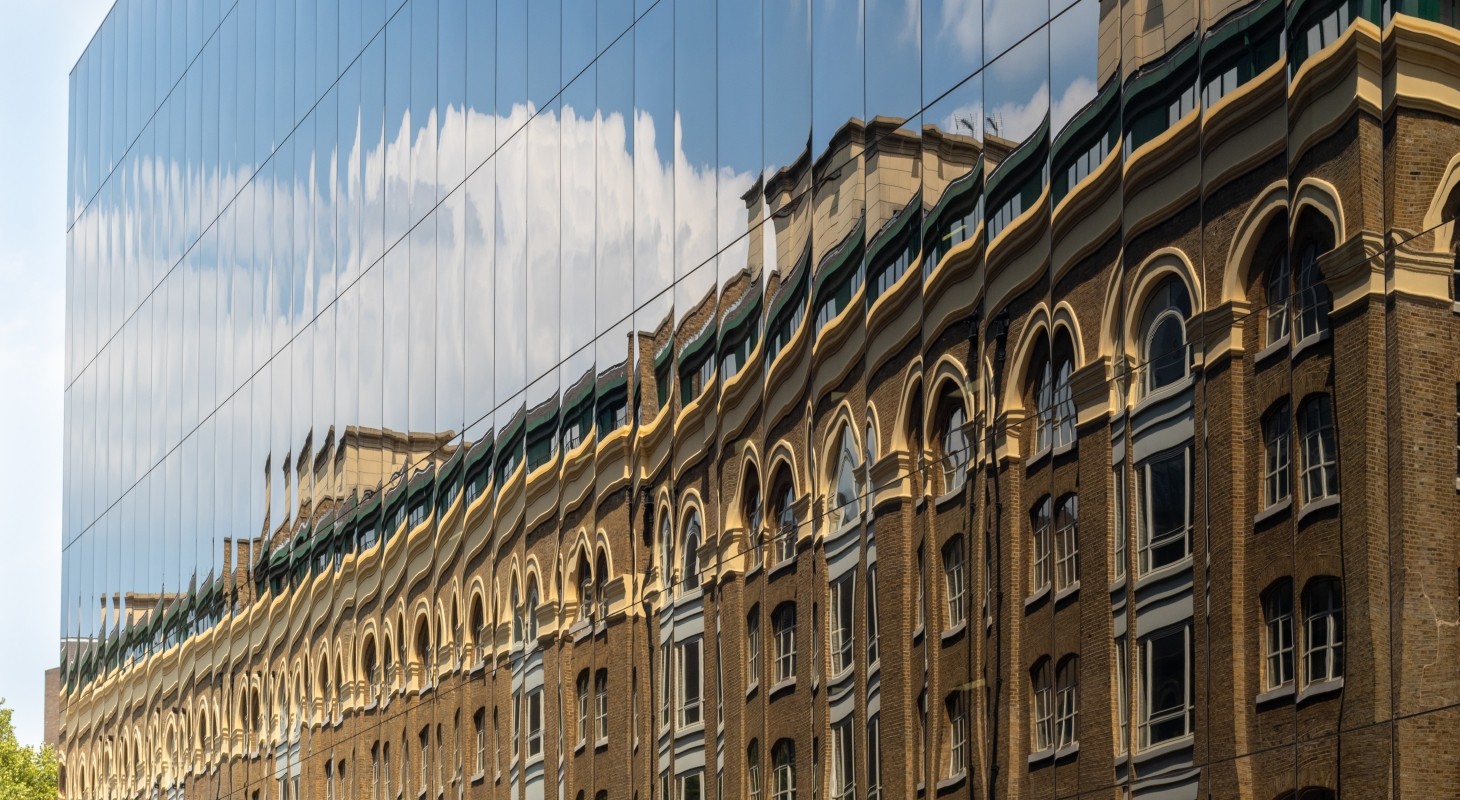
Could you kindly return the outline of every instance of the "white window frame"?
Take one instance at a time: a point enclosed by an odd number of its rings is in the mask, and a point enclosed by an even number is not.
[[[761,666],[760,661],[761,649],[760,612],[758,607],[751,611],[747,618],[747,653],[746,657],[747,673],[747,689],[758,685],[761,677]]]
[[[698,792],[694,796],[701,800],[705,799],[705,790],[702,770],[695,770],[679,775],[676,779],[675,786],[677,800],[688,800],[690,796],[688,789],[692,782],[698,786]]]
[[[794,748],[787,743],[787,747],[776,747],[772,748],[773,774],[772,800],[795,800],[796,794],[795,755]],[[782,759],[783,754],[788,757]]]
[[[526,704],[527,732],[527,757],[529,761],[542,757],[544,751],[543,734],[543,713],[544,691],[541,686],[527,693],[525,700]]]
[[[796,611],[793,603],[778,608],[778,613],[773,613],[774,640],[776,645],[775,656],[775,685],[796,678]]]
[[[966,623],[966,591],[965,568],[966,556],[963,540],[961,536],[952,539],[943,548],[946,593],[947,629],[954,629]]]
[[[597,742],[606,742],[609,737],[609,670],[600,670],[593,676],[593,687],[594,705],[596,705],[596,729]]]
[[[760,800],[762,796],[761,763],[760,747],[757,741],[752,740],[747,753],[747,779],[749,787],[749,800]]]
[[[1137,466],[1137,481],[1141,506],[1138,519],[1140,530],[1140,574],[1144,575],[1180,563],[1190,557],[1192,478],[1191,449],[1188,444],[1149,457]],[[1184,501],[1182,505],[1183,523],[1179,528],[1163,532],[1159,540],[1153,540],[1153,522],[1154,496],[1151,486],[1152,466],[1178,458],[1182,459],[1183,473]],[[1157,551],[1180,541],[1181,556],[1159,564],[1155,564],[1155,555]]]
[[[589,731],[590,699],[589,695],[591,684],[590,671],[586,669],[581,672],[577,682],[578,696],[578,717],[577,724],[579,745],[586,745],[589,741]]]
[[[1122,462],[1115,465],[1113,470],[1114,512],[1112,569],[1113,581],[1123,579],[1127,573],[1127,551],[1129,532],[1127,523],[1128,515],[1127,503],[1128,499],[1126,464]]]
[[[1047,496],[1040,499],[1031,513],[1031,540],[1033,555],[1031,562],[1030,588],[1029,595],[1033,596],[1049,588],[1052,581],[1051,528],[1052,522],[1052,499]]]
[[[1056,673],[1057,686],[1055,723],[1057,748],[1066,748],[1078,743],[1079,683],[1079,658],[1071,657],[1062,662],[1061,667]]]
[[[867,607],[867,663],[869,667],[880,662],[878,612],[876,582],[877,568],[875,563],[868,566],[867,573],[866,603]]]
[[[485,771],[487,746],[485,709],[483,707],[474,715],[475,739],[476,744],[475,775],[484,775]]]
[[[1130,749],[1130,723],[1131,719],[1128,640],[1124,635],[1115,639],[1115,651],[1116,669],[1114,673],[1116,684],[1116,707],[1117,715],[1116,738],[1116,754],[1126,754]]]
[[[851,717],[832,724],[831,739],[832,737],[831,789],[829,796],[834,800],[850,800],[855,797],[854,754],[854,730]]]
[[[1271,265],[1266,278],[1266,323],[1265,327],[1266,343],[1270,345],[1286,340],[1290,337],[1291,317],[1289,305],[1291,301],[1291,277],[1290,262],[1285,252]]]
[[[1312,396],[1305,400],[1299,411],[1300,432],[1302,437],[1301,458],[1301,482],[1304,505],[1329,497],[1337,496],[1339,492],[1337,465],[1338,451],[1334,428],[1332,402],[1330,396],[1325,393]]]
[[[704,724],[704,672],[703,637],[697,636],[677,643],[675,646],[677,723],[680,728]]]
[[[1269,508],[1291,497],[1291,443],[1292,425],[1288,403],[1282,402],[1274,409],[1263,422],[1264,463],[1263,496],[1265,507]]]
[[[1193,733],[1192,670],[1192,631],[1190,621],[1178,626],[1159,631],[1141,639],[1141,664],[1140,745],[1143,750],[1188,737]],[[1183,655],[1180,678],[1185,697],[1183,705],[1154,713],[1154,691],[1158,682],[1154,676],[1155,662],[1155,649],[1157,642],[1170,644],[1172,639],[1179,639]],[[1181,721],[1180,732],[1160,739],[1153,739],[1152,729],[1156,726],[1177,720]]]
[[[1036,667],[1031,676],[1032,690],[1031,694],[1033,747],[1034,752],[1041,753],[1052,750],[1055,745],[1053,681],[1053,666],[1049,659],[1043,659]]]
[[[1291,684],[1295,676],[1295,644],[1293,587],[1289,580],[1283,579],[1263,596],[1265,688],[1271,690]]]
[[[1071,494],[1063,497],[1056,508],[1055,561],[1055,587],[1058,592],[1079,584],[1078,551],[1078,495]]]
[[[1342,585],[1337,579],[1325,577],[1310,582],[1304,593],[1304,672],[1305,686],[1341,679],[1344,673],[1344,634]],[[1316,605],[1321,600],[1323,605]]]
[[[831,668],[832,675],[838,675],[852,668],[854,661],[853,649],[855,605],[855,572],[851,572],[831,582],[828,588],[829,594],[828,604]]]
[[[873,714],[869,717],[867,731],[867,769],[868,783],[866,795],[866,800],[880,800],[882,788],[881,782],[880,725],[880,714]]]
[[[1317,265],[1319,255],[1317,245],[1311,242],[1304,247],[1300,258],[1296,278],[1297,322],[1294,333],[1300,343],[1325,334],[1329,329],[1329,315],[1331,308],[1331,295]]]

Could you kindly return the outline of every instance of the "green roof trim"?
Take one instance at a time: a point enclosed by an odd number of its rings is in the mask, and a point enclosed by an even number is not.
[[[1112,75],[1087,105],[1078,112],[1055,138],[1052,147],[1052,162],[1059,160],[1067,147],[1075,146],[1081,154],[1085,149],[1082,145],[1089,141],[1086,136],[1091,126],[1100,121],[1113,104],[1118,114],[1120,93],[1118,80]],[[1106,127],[1102,125],[1097,130],[1102,134]]]
[[[998,208],[1007,197],[1011,197],[1026,185],[1031,170],[1041,174],[1045,165],[1044,153],[1048,142],[1050,119],[1047,112],[1037,128],[996,167],[989,181],[987,211]]]
[[[813,284],[813,295],[819,295],[823,287],[842,274],[846,267],[854,261],[853,256],[861,253],[865,237],[865,213],[863,213],[852,230],[823,259],[823,265],[819,267]]]
[[[1197,34],[1193,33],[1185,38],[1168,52],[1160,61],[1144,68],[1128,81],[1123,93],[1128,101],[1138,98],[1149,91],[1161,89],[1174,73],[1187,66],[1189,62],[1194,61],[1199,49],[1195,46],[1197,41]],[[1139,102],[1127,102],[1127,106],[1135,105],[1140,106]]]
[[[951,181],[933,208],[922,219],[922,233],[925,240],[932,234],[936,233],[943,221],[941,217],[951,204],[972,192],[981,191],[984,161],[982,154],[969,172]]]
[[[885,251],[905,233],[912,224],[912,220],[920,217],[922,191],[919,189],[902,208],[895,213],[889,225],[884,226],[883,230],[875,235],[868,249],[868,265],[877,264],[882,258]]]
[[[801,283],[804,278],[804,273],[809,267],[811,256],[811,244],[809,238],[801,255],[783,283],[779,286],[778,295],[773,302],[768,318],[775,321],[788,304],[791,298],[799,294],[805,285]]]

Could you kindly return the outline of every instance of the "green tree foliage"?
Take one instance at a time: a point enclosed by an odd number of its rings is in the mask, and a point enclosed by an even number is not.
[[[13,710],[4,706],[4,700],[0,698],[0,800],[55,800],[58,795],[58,762],[54,751],[48,746],[34,748],[21,745],[15,735],[13,724]]]

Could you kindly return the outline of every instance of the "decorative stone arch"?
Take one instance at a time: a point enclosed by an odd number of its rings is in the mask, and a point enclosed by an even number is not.
[[[1078,315],[1072,305],[1066,300],[1061,300],[1056,304],[1052,317],[1052,324],[1051,347],[1056,342],[1062,332],[1069,337],[1072,353],[1073,366],[1077,370],[1083,366],[1085,362],[1084,358],[1085,348],[1084,338]]]
[[[827,434],[821,443],[820,454],[817,461],[821,468],[816,478],[819,490],[827,497],[831,497],[835,490],[834,484],[840,463],[841,435],[845,428],[851,435],[857,463],[862,464],[865,451],[862,447],[864,432],[854,414],[848,400],[844,399],[833,410],[830,422],[826,428]]]
[[[1221,297],[1216,299],[1223,303],[1247,301],[1246,288],[1250,281],[1259,245],[1272,224],[1288,212],[1288,184],[1286,179],[1280,179],[1266,186],[1248,207],[1239,221],[1223,267],[1223,283]]]
[[[923,386],[923,361],[921,355],[910,359],[903,376],[903,383],[899,396],[899,402],[890,436],[886,440],[890,446],[885,448],[884,453],[908,453],[912,447],[907,433],[912,429],[913,414],[923,412],[916,399]],[[913,465],[914,469],[919,465]]]
[[[1017,412],[1026,410],[1025,391],[1030,381],[1030,373],[1038,346],[1043,341],[1052,347],[1054,333],[1048,306],[1041,300],[1026,317],[1026,323],[1011,352],[1009,379],[1005,380],[1003,388],[1002,407],[1003,412]]]
[[[615,561],[611,541],[605,529],[600,527],[596,531],[594,537],[595,563],[595,580],[609,580],[616,574]],[[604,575],[600,575],[599,559],[602,561]]]
[[[1304,211],[1310,209],[1327,219],[1334,234],[1334,244],[1343,242],[1347,237],[1345,215],[1339,191],[1329,182],[1313,177],[1306,177],[1300,181],[1293,195],[1289,223],[1289,242],[1298,240],[1296,227],[1297,221]]]
[[[1188,256],[1178,248],[1166,247],[1152,253],[1134,272],[1136,278],[1122,323],[1124,327],[1124,355],[1129,358],[1137,355],[1132,349],[1132,343],[1141,341],[1142,335],[1138,329],[1146,306],[1154,292],[1166,277],[1174,275],[1181,281],[1187,292],[1193,314],[1200,313],[1205,306],[1201,285],[1194,268]]]
[[[782,474],[786,475],[789,480],[793,497],[799,497],[803,492],[804,480],[800,478],[798,462],[793,447],[787,442],[783,440],[778,442],[771,448],[767,460],[767,469],[762,478],[762,485],[773,488],[779,480]]]
[[[927,381],[932,390],[924,393],[924,408],[923,412],[924,430],[924,442],[929,441],[937,433],[933,427],[936,423],[937,405],[945,387],[951,384],[962,402],[966,420],[973,420],[977,410],[976,398],[968,390],[970,382],[964,366],[951,356],[944,354],[936,360],[928,374]]]
[[[1435,230],[1432,252],[1441,254],[1453,251],[1457,242],[1455,231],[1456,210],[1460,208],[1460,154],[1456,154],[1447,164],[1422,221],[1422,231]]]
[[[748,488],[752,485],[746,478],[753,470],[755,487],[759,491],[763,508],[765,499],[764,473],[761,467],[761,456],[757,444],[747,439],[741,446],[736,493],[726,498],[722,515],[722,528],[727,529],[733,528],[748,529],[749,525],[745,508]]]

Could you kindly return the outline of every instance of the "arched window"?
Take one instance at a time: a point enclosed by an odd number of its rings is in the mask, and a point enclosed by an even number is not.
[[[1285,340],[1289,334],[1290,266],[1286,253],[1282,253],[1269,264],[1266,276],[1266,343],[1271,344]]]
[[[1329,328],[1329,312],[1331,305],[1331,295],[1317,264],[1321,245],[1316,241],[1309,241],[1302,249],[1299,258],[1296,279],[1298,319],[1297,324],[1297,337],[1300,342],[1327,332]]]
[[[1304,594],[1303,603],[1305,624],[1304,631],[1305,638],[1304,647],[1305,683],[1310,684],[1342,678],[1344,673],[1344,656],[1343,647],[1344,633],[1342,588],[1338,578],[1324,577],[1310,581]]]
[[[1053,447],[1065,447],[1073,444],[1075,440],[1076,411],[1071,383],[1074,370],[1073,349],[1068,334],[1061,331],[1055,342],[1053,367],[1052,412],[1050,423],[1052,428],[1051,438]]]
[[[773,747],[774,779],[772,800],[796,800],[795,749],[794,742],[789,739],[782,739]]]
[[[429,675],[434,665],[429,625],[426,617],[422,616],[418,621],[415,640],[416,660],[420,667],[423,682],[429,680]]]
[[[1077,585],[1079,581],[1078,550],[1078,497],[1070,493],[1059,500],[1056,516],[1055,556],[1055,585],[1058,592]]]
[[[774,670],[774,683],[778,684],[794,679],[796,675],[796,607],[794,602],[785,602],[775,608],[773,615],[775,653]]]
[[[852,521],[857,517],[859,509],[856,472],[857,466],[857,453],[854,441],[849,427],[843,426],[841,430],[840,443],[840,452],[837,463],[837,473],[835,479],[835,494],[832,511],[833,528],[838,528]]]
[[[1078,689],[1078,657],[1071,655],[1061,661],[1057,669],[1056,726],[1056,746],[1060,748],[1068,747],[1078,742],[1078,708],[1079,704]]]
[[[1048,588],[1051,582],[1051,534],[1050,530],[1051,516],[1051,499],[1046,496],[1037,503],[1030,513],[1032,540],[1032,551],[1029,595],[1032,596]]]
[[[672,526],[669,513],[665,508],[660,527],[660,564],[661,580],[666,587],[670,585],[674,563],[673,556],[673,543]]]
[[[1151,296],[1142,319],[1142,349],[1141,356],[1145,369],[1144,389],[1147,394],[1178,382],[1187,376],[1189,365],[1186,337],[1186,322],[1191,313],[1190,299],[1183,283],[1177,277],[1166,277]]]
[[[590,566],[587,548],[579,553],[577,568],[577,582],[579,590],[579,619],[587,619],[591,614],[594,604],[593,596],[594,582],[592,570]]]
[[[760,800],[762,796],[761,767],[758,741],[752,738],[747,749],[747,775],[748,793],[750,800]]]
[[[698,511],[692,511],[686,525],[681,582],[686,591],[699,588],[700,582],[699,553],[702,530]]]
[[[752,468],[746,472],[745,484],[746,482],[744,509],[747,531],[747,553],[749,560],[749,569],[753,570],[761,566],[764,558],[763,523],[763,507],[758,475]]]
[[[538,634],[538,604],[539,600],[538,589],[535,576],[529,578],[524,615],[524,638],[529,642],[536,641]]]
[[[1052,446],[1052,432],[1054,408],[1054,396],[1053,368],[1050,356],[1048,338],[1041,333],[1036,345],[1036,353],[1030,371],[1030,379],[1032,384],[1035,415],[1034,444],[1033,453],[1039,453]]]
[[[520,593],[516,579],[514,576],[511,590],[510,603],[513,616],[513,643],[521,643],[524,637],[524,619]]]
[[[1271,507],[1291,497],[1290,452],[1291,427],[1288,402],[1282,401],[1268,413],[1263,422],[1264,454],[1263,495],[1264,507]]]
[[[966,466],[970,457],[968,437],[965,430],[967,417],[962,395],[956,387],[949,385],[940,402],[940,416],[942,420],[941,443],[944,493],[956,491],[963,487],[966,474]]]
[[[609,607],[608,600],[608,587],[609,575],[605,550],[599,549],[595,569],[596,588],[594,594],[597,604],[597,614],[600,621],[607,620]]]
[[[798,523],[796,517],[794,491],[788,478],[782,478],[778,515],[778,529],[775,536],[775,563],[779,564],[791,561],[795,556]]]
[[[869,472],[879,456],[877,432],[873,424],[870,420],[866,426],[864,440],[864,462],[867,466]]]
[[[480,595],[473,595],[469,617],[469,623],[471,627],[473,642],[477,651],[476,655],[477,661],[485,658],[488,637],[486,623],[484,617],[482,600]]]
[[[1304,504],[1338,494],[1337,449],[1333,428],[1332,404],[1328,395],[1320,394],[1309,399],[1300,407],[1299,420],[1301,443],[1301,472]]]
[[[590,693],[590,674],[588,669],[583,669],[577,679],[576,685],[578,706],[577,710],[578,714],[577,727],[579,745],[585,745],[589,740],[590,731],[589,727],[591,702]]]
[[[1272,690],[1287,685],[1293,680],[1294,668],[1293,592],[1291,580],[1284,578],[1278,581],[1262,595],[1264,634],[1265,689]]]
[[[1032,727],[1032,750],[1037,753],[1053,749],[1055,740],[1054,717],[1054,703],[1050,660],[1046,657],[1038,660],[1031,671]]]
[[[966,586],[965,563],[963,540],[961,536],[956,536],[945,545],[942,552],[946,589],[946,606],[947,614],[946,629],[951,630],[965,623],[966,617]]]

